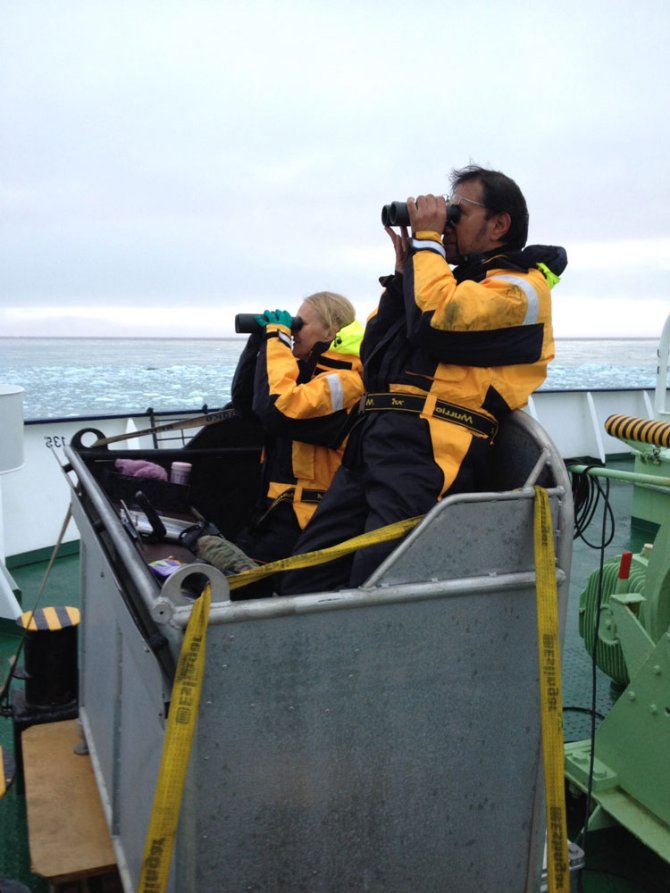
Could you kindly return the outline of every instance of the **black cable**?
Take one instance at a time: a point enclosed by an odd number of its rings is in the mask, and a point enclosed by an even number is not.
[[[592,717],[593,713],[593,709],[591,707],[573,706],[564,706],[563,708],[564,712],[578,712],[586,714]],[[598,719],[602,720],[605,718],[604,714],[599,713],[601,712],[596,711],[596,715]]]
[[[571,473],[571,478],[573,499],[575,515],[575,528],[573,538],[581,537],[584,531],[588,526],[592,518],[594,501],[593,496],[595,488],[593,481],[586,473]]]
[[[583,828],[578,836],[578,841],[586,853],[586,833],[591,810],[595,748],[596,718],[603,718],[596,709],[597,695],[597,665],[596,658],[603,591],[602,590],[605,549],[612,543],[615,531],[615,520],[609,497],[609,480],[605,479],[604,487],[599,479],[588,474],[589,470],[601,466],[587,465],[581,472],[570,472],[575,510],[575,527],[574,538],[581,538],[586,545],[599,552],[599,561],[598,584],[596,600],[596,618],[591,666],[592,685],[590,710],[585,711],[591,715],[590,744],[590,757],[585,807],[585,816]],[[597,513],[601,500],[603,501],[601,534],[600,545],[589,542],[585,534]]]
[[[600,480],[596,477],[588,474],[590,469],[601,467],[596,465],[587,465],[583,471],[577,472],[570,471],[575,517],[574,539],[581,538],[587,546],[596,550],[607,547],[613,540],[615,532],[615,524],[614,515],[609,500],[609,480],[606,478],[604,487]],[[596,515],[601,498],[604,500],[604,509],[609,520],[611,529],[606,541],[599,546],[590,542],[586,537],[585,533]]]
[[[614,533],[614,521],[612,509],[609,500],[609,481],[606,481],[605,493],[597,481],[599,494],[596,498],[596,505],[602,495],[604,499],[601,533],[601,542],[599,547],[590,546],[599,550],[599,560],[598,583],[596,599],[596,619],[594,633],[594,642],[591,665],[592,686],[591,701],[590,755],[588,777],[588,785],[586,794],[584,824],[578,836],[577,841],[584,851],[586,860],[586,838],[591,809],[595,753],[597,686],[597,664],[596,659],[603,591],[603,576],[605,549],[611,543]],[[607,521],[610,517],[611,532],[608,540],[607,536]],[[581,533],[581,537],[587,545],[591,545]]]

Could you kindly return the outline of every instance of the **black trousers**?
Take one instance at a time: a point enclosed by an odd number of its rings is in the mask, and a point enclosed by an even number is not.
[[[343,466],[338,470],[330,487],[312,519],[296,543],[294,555],[325,548],[365,532],[427,512],[439,498],[445,477],[434,460],[428,424],[420,417],[394,412],[381,412],[364,417],[352,434]],[[362,584],[388,554],[397,547],[399,539],[366,548],[333,562],[309,569],[288,572],[279,577],[279,592],[286,595],[339,589]]]
[[[263,564],[288,557],[292,552],[301,533],[301,529],[299,525],[291,503],[287,501],[277,504],[257,528],[252,524],[242,529],[235,538],[235,543],[250,557]],[[277,576],[273,575],[235,590],[231,596],[231,600],[268,597],[276,590],[278,583]],[[268,506],[271,501],[267,500]]]
[[[235,538],[236,544],[252,558],[258,562],[265,563],[288,557],[292,552],[301,533],[301,529],[299,525],[291,503],[287,501],[277,504],[257,527],[252,523],[242,529]],[[267,500],[268,507],[271,501]]]

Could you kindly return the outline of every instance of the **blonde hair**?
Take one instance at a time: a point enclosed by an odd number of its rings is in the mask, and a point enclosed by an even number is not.
[[[347,298],[340,294],[328,291],[321,291],[307,297],[303,300],[309,303],[316,312],[326,328],[333,333],[333,337],[343,328],[353,322],[355,318],[355,308]]]

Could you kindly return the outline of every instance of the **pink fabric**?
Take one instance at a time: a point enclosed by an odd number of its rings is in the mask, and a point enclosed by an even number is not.
[[[115,459],[115,467],[124,475],[143,478],[148,478],[167,481],[168,477],[167,471],[162,467],[154,463],[145,460],[123,459]]]

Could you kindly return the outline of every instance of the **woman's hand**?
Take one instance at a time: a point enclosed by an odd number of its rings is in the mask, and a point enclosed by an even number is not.
[[[276,309],[275,311],[265,310],[263,314],[255,317],[257,323],[264,329],[269,324],[286,326],[290,331],[292,327],[292,316],[288,311]]]

